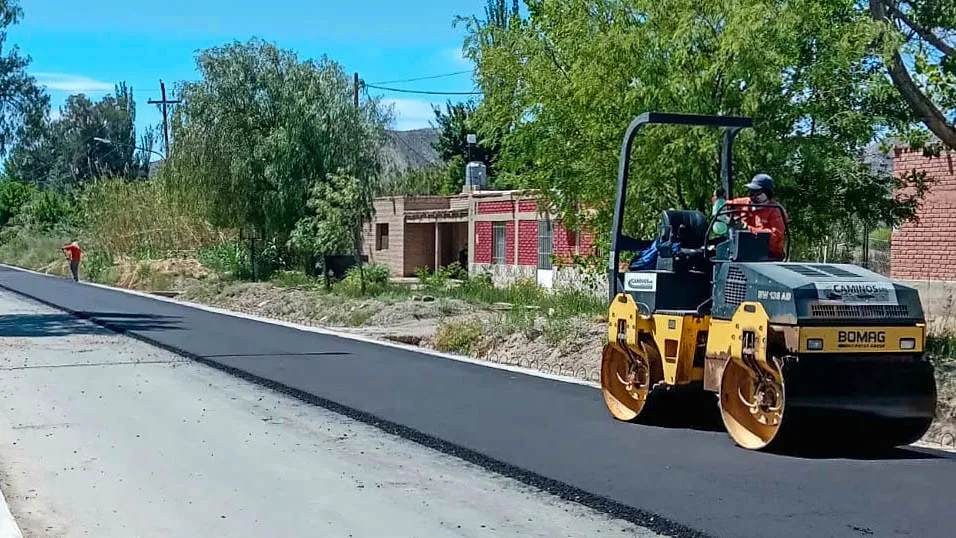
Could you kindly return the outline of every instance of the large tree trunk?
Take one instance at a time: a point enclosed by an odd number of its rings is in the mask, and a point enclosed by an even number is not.
[[[949,122],[942,112],[922,91],[911,77],[903,62],[900,52],[894,52],[892,56],[886,60],[887,68],[894,86],[925,126],[946,145],[951,148],[956,149],[956,126]],[[891,22],[887,14],[887,7],[884,0],[869,0],[871,16],[878,21]]]

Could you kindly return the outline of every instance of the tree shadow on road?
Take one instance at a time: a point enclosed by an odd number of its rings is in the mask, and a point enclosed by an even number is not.
[[[85,312],[79,317],[67,313],[45,314],[8,314],[0,315],[0,337],[22,337],[26,338],[67,336],[74,335],[104,335],[115,334],[115,330],[126,331],[149,331],[175,329],[179,326],[167,316]],[[81,318],[94,318],[100,323],[105,322],[109,324],[110,330]]]

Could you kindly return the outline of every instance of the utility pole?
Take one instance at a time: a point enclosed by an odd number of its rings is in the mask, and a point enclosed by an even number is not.
[[[355,108],[358,109],[359,107],[359,94],[362,83],[359,76],[358,72],[354,72],[353,97],[353,103]]]
[[[355,238],[355,248],[357,260],[360,272],[360,289],[363,296],[366,292],[366,285],[362,255],[362,228],[364,224],[360,218],[356,224],[357,228],[353,231]],[[353,81],[353,104],[358,114],[360,107],[360,89],[363,84],[361,80],[358,72],[355,71]]]
[[[148,104],[159,104],[162,108],[164,143],[165,141],[164,151],[167,157],[169,156],[169,141],[168,118],[168,110],[167,105],[181,103],[181,100],[168,100],[166,96],[166,90],[164,82],[160,80],[161,95],[162,99],[160,101],[152,100],[148,100]]]

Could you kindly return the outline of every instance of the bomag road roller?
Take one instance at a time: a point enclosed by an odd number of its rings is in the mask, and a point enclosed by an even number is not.
[[[937,400],[932,364],[924,356],[925,321],[917,291],[854,265],[769,261],[769,234],[751,232],[732,225],[724,237],[711,237],[716,218],[734,218],[735,207],[725,206],[709,219],[697,211],[664,211],[657,238],[638,240],[622,233],[632,144],[638,131],[648,123],[724,128],[720,157],[722,179],[728,198],[733,196],[732,148],[737,133],[753,125],[750,118],[653,113],[638,116],[628,128],[622,148],[612,228],[609,271],[608,343],[602,352],[601,383],[605,402],[612,416],[625,421],[639,420],[647,408],[670,397],[665,393],[715,393],[724,427],[737,445],[754,450],[784,447],[870,449],[906,445],[922,437],[933,419]],[[632,270],[621,268],[621,252],[641,253],[655,243],[659,252],[654,270]],[[655,413],[667,414],[669,408],[657,405]],[[791,245],[787,236],[787,260]]]

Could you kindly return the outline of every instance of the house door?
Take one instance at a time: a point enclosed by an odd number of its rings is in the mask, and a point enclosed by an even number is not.
[[[553,227],[551,219],[538,220],[538,250],[537,273],[536,278],[538,286],[548,289],[553,288],[553,268],[551,259],[552,253],[552,237]]]

